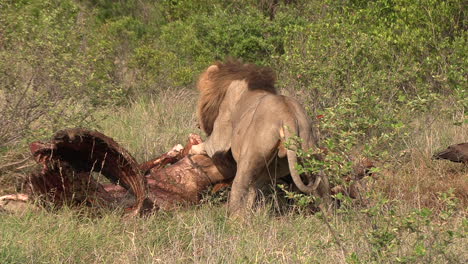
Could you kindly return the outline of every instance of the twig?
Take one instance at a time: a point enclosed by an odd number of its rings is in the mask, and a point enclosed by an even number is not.
[[[338,236],[336,232],[331,226],[326,215],[326,213],[319,205],[319,210],[321,211],[323,218],[324,221],[326,225],[333,237],[335,241],[338,245],[340,247],[344,263],[346,262],[346,257],[348,254],[346,250],[338,237]]]
[[[13,162],[0,166],[0,170],[5,169],[9,167],[10,167],[22,164],[23,163],[30,159],[30,157],[28,157],[22,160]]]
[[[31,164],[26,164],[19,167],[15,168],[15,170],[20,170],[26,168],[31,167],[36,165],[36,163],[29,163]]]

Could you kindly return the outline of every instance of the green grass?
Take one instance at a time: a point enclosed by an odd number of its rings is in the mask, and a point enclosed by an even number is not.
[[[322,220],[316,216],[289,213],[283,216],[273,216],[265,209],[260,210],[248,221],[239,223],[229,219],[223,206],[204,205],[183,211],[160,213],[144,218],[125,220],[116,212],[106,212],[100,217],[88,217],[85,213],[66,208],[54,213],[43,212],[26,212],[20,217],[16,215],[3,215],[0,219],[0,263],[7,263],[345,263],[340,249]],[[411,263],[462,263],[468,259],[468,253],[466,234],[467,225],[466,218],[459,215],[451,217],[448,221],[440,222],[437,217],[425,219],[429,223],[419,223],[419,218],[403,207],[394,207],[395,213],[387,207],[379,209],[375,215],[353,211],[341,212],[331,217],[331,224],[345,248],[348,263],[394,263],[406,259]],[[410,231],[405,221],[414,223],[420,231]]]

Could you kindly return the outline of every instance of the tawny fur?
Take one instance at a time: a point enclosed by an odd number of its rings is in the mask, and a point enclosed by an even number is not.
[[[290,173],[296,186],[305,193],[319,195],[323,198],[325,207],[330,204],[329,187],[327,176],[321,174],[315,175],[308,175],[308,184],[305,184],[295,166],[298,160],[295,151],[284,148],[283,143],[294,136],[298,136],[302,139],[301,148],[306,149],[312,148],[315,144],[312,126],[312,122],[305,109],[295,99],[277,94],[274,86],[275,82],[275,76],[271,69],[254,65],[231,60],[225,63],[219,62],[209,67],[201,76],[198,83],[200,97],[197,112],[201,127],[209,137],[206,141],[191,150],[193,154],[206,154],[212,158],[219,156],[224,157],[230,152],[236,165],[236,170],[229,201],[229,211],[235,214],[242,214],[253,207],[258,193],[271,182]]]
[[[263,67],[252,64],[243,64],[241,61],[232,59],[225,62],[217,62],[209,67],[206,71],[202,73],[198,81],[197,87],[200,93],[197,110],[197,115],[200,122],[201,129],[209,136],[212,132],[214,123],[219,113],[220,106],[224,99],[227,90],[233,81],[238,80],[244,80],[248,85],[248,90],[263,90],[274,94],[278,93],[274,85],[276,80],[274,72],[269,67]]]

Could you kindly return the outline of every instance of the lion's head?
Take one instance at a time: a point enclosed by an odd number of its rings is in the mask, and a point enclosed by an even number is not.
[[[240,80],[244,80],[247,85],[249,90],[264,90],[276,94],[275,81],[275,74],[271,68],[259,66],[252,64],[245,64],[238,60],[230,59],[225,62],[217,62],[206,69],[201,75],[198,80],[197,87],[200,93],[197,110],[197,114],[201,129],[209,136],[212,132],[214,123],[219,113],[219,108],[225,96],[227,90],[233,81]]]

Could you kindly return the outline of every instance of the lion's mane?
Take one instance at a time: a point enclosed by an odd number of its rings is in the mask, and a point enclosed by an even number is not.
[[[263,90],[275,94],[277,93],[275,86],[276,79],[275,74],[271,68],[259,66],[252,64],[244,64],[239,60],[229,59],[225,62],[217,62],[209,67],[206,71],[202,73],[198,81],[197,86],[200,93],[197,110],[198,119],[200,120],[200,126],[209,137],[212,132],[214,123],[219,113],[220,106],[232,82],[237,80],[246,82],[249,90]]]

